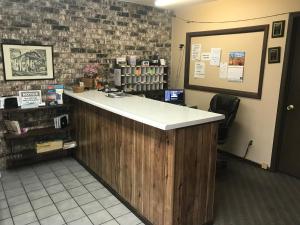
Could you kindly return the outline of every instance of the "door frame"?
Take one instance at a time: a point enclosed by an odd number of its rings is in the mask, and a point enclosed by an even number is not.
[[[290,59],[291,57],[292,37],[292,33],[294,22],[296,18],[300,18],[300,12],[294,12],[289,14],[288,26],[287,35],[284,58],[282,74],[279,96],[277,111],[277,115],[276,120],[274,138],[273,143],[272,156],[270,170],[276,172],[274,171],[278,171],[279,157],[281,149],[283,129],[283,125],[285,113],[285,103],[289,88],[289,82],[291,78],[290,69],[292,63]]]

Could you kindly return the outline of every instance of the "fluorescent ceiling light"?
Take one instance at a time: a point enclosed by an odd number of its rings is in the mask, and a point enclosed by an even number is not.
[[[170,6],[182,4],[186,4],[198,2],[202,2],[204,0],[156,0],[155,2],[155,6],[160,7]]]

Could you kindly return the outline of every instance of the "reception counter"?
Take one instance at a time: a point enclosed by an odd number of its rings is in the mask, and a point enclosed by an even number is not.
[[[128,96],[120,98],[109,98],[103,93],[96,91],[91,91],[80,93],[74,93],[70,91],[65,91],[65,95],[69,96],[70,101],[73,106],[73,113],[71,117],[75,132],[75,137],[78,143],[78,148],[76,152],[76,158],[92,171],[124,201],[128,203],[139,215],[154,225],[193,225],[210,224],[213,220],[213,210],[215,183],[215,168],[217,149],[217,135],[218,121],[224,119],[223,115],[208,112],[170,104],[136,96]]]

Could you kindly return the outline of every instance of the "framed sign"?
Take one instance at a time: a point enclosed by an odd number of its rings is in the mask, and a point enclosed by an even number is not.
[[[19,98],[21,107],[23,106],[30,105],[34,105],[38,106],[42,103],[42,99],[41,90],[29,90],[27,91],[19,91]]]
[[[53,50],[52,46],[44,46],[24,45],[6,44],[2,44],[2,48],[3,64],[5,81],[35,80],[39,80],[54,79],[53,62]]]
[[[274,48],[269,48],[268,51],[268,62],[269,64],[276,63],[280,63],[281,47],[272,47]]]
[[[285,21],[283,20],[281,21],[277,21],[273,22],[272,29],[272,38],[276,38],[283,37],[284,35],[285,25]]]

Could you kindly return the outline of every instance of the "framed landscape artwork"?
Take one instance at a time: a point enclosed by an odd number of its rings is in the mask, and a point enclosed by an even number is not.
[[[3,64],[5,80],[8,81],[33,80],[39,80],[54,79],[53,62],[53,50],[52,46],[44,46],[24,45],[6,44],[2,44],[2,50]]]

